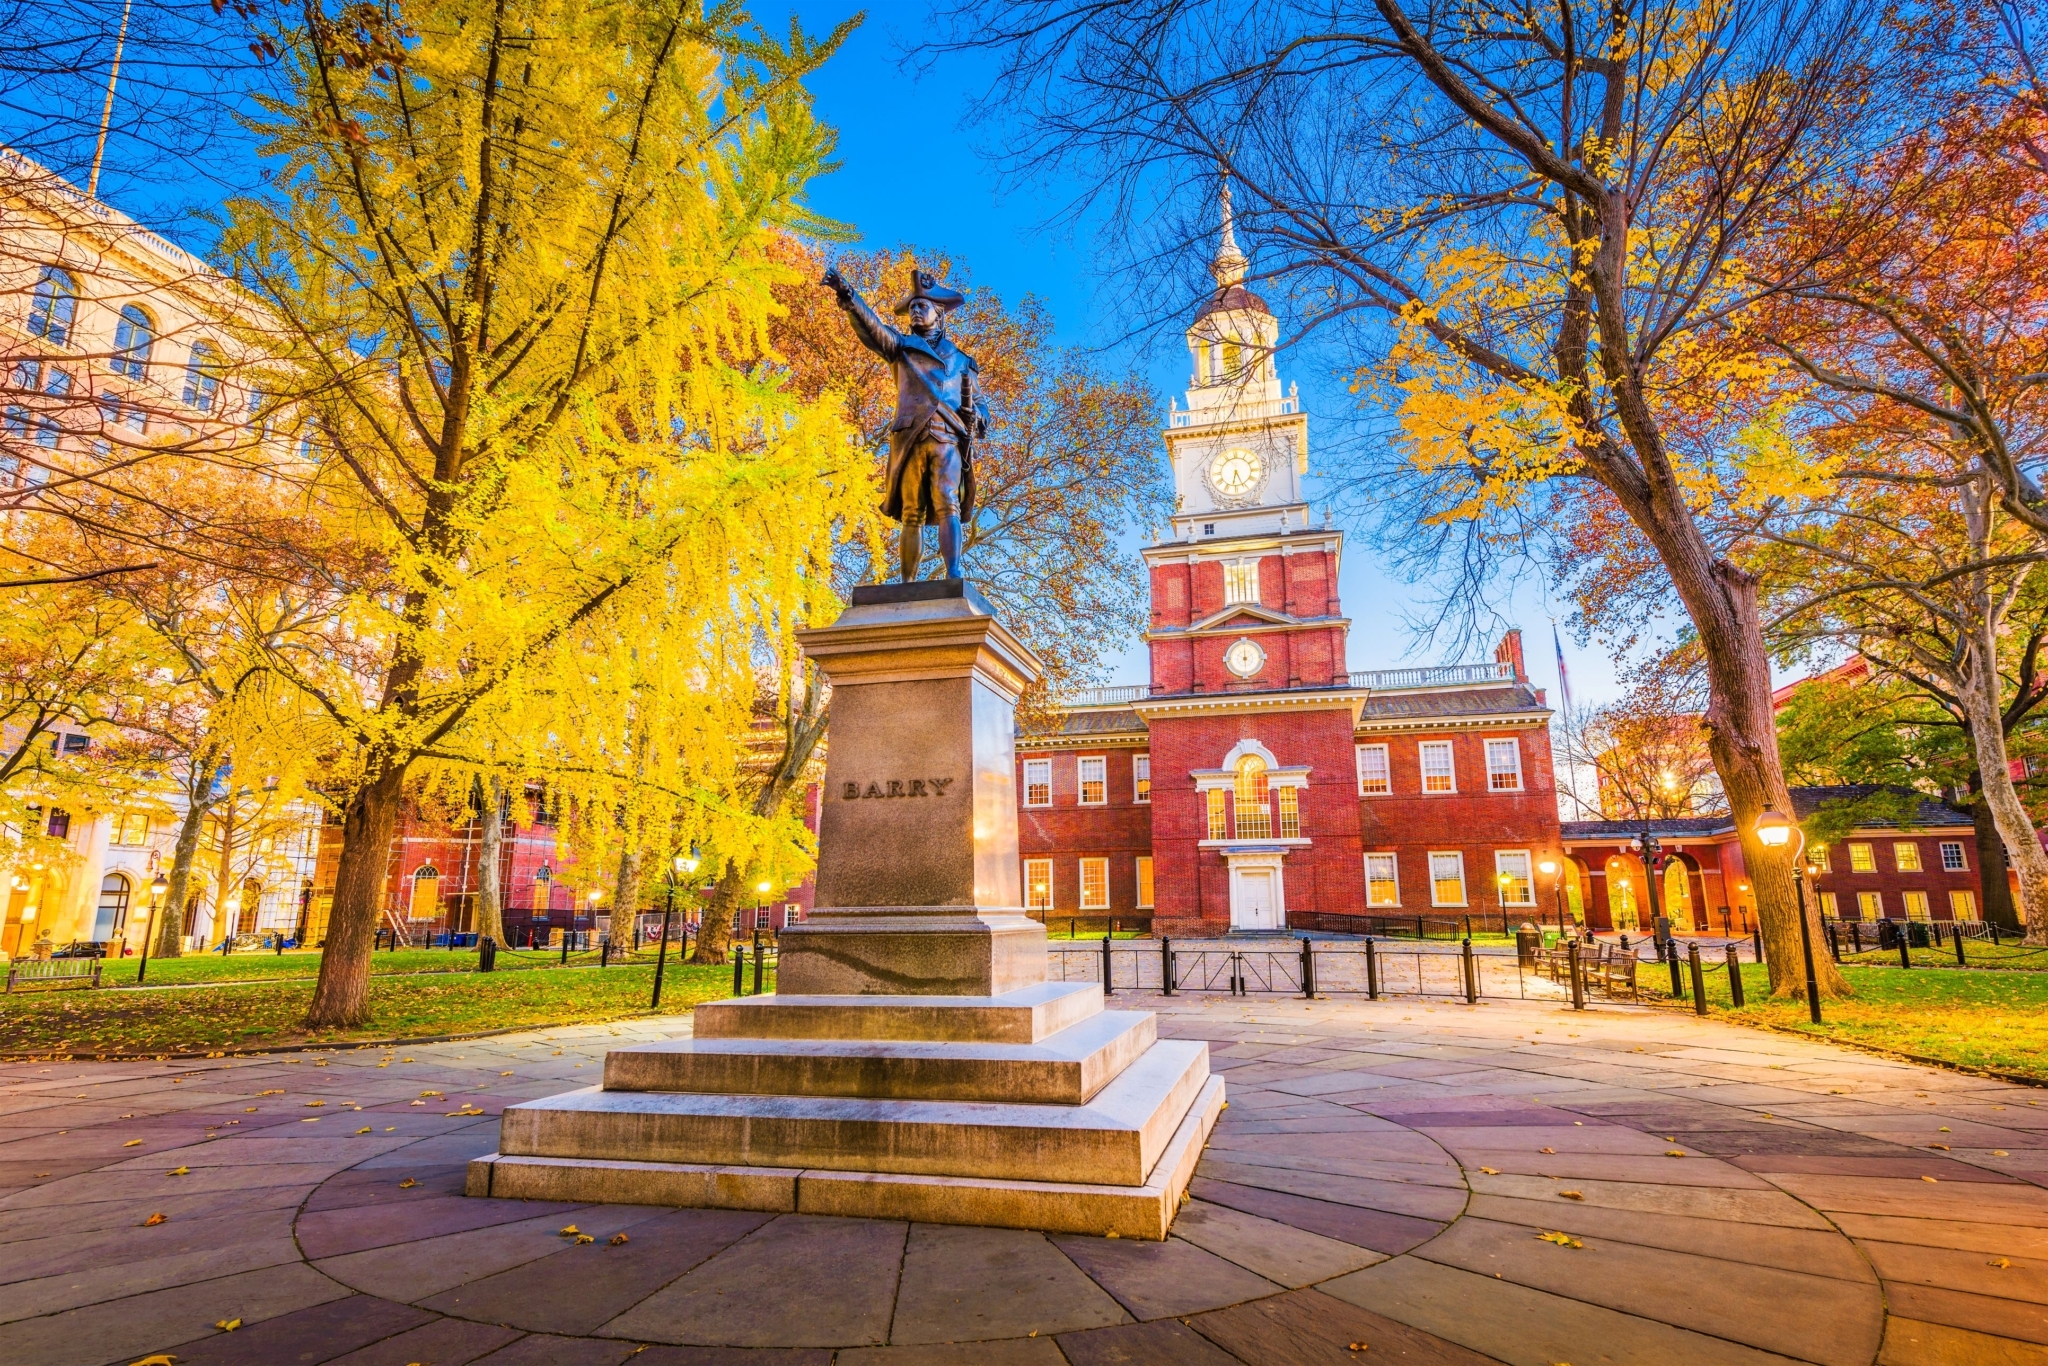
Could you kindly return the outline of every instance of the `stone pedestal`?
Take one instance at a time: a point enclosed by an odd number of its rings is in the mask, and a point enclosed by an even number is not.
[[[794,1211],[1163,1238],[1223,1102],[1223,1080],[1209,1074],[1206,1043],[1159,1040],[1151,1013],[1106,1010],[1098,983],[1047,983],[1045,929],[1023,913],[1016,827],[1014,705],[1039,665],[972,589],[958,580],[862,587],[838,623],[799,636],[834,685],[814,917],[783,934],[777,994],[699,1006],[693,1037],[608,1053],[603,1085],[506,1109],[499,1151],[471,1163],[471,1195]]]

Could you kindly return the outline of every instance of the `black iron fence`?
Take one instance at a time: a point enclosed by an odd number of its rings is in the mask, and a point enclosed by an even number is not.
[[[1242,947],[1205,941],[1177,946],[1170,938],[1137,945],[1106,938],[1087,945],[1052,944],[1049,949],[1049,976],[1055,980],[1101,981],[1107,990],[1174,994],[1287,995],[1309,998],[1348,995],[1368,997],[1411,995],[1475,1001],[1483,998],[1563,1000],[1570,986],[1547,977],[1527,955],[1479,950],[1467,939],[1443,948],[1397,947],[1371,938],[1331,945],[1305,936],[1282,947]]]

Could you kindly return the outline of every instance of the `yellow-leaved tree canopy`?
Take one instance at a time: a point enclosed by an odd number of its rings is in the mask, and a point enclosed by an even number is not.
[[[301,10],[265,36],[279,54],[286,92],[266,102],[259,126],[280,166],[268,193],[232,203],[222,257],[262,306],[251,310],[249,348],[273,357],[257,378],[268,422],[301,424],[303,471],[321,528],[300,553],[358,555],[374,567],[337,610],[352,648],[309,657],[276,641],[252,641],[261,665],[314,698],[330,734],[306,739],[331,751],[343,844],[311,1027],[353,1026],[368,1020],[367,969],[395,820],[409,783],[432,770],[514,771],[539,755],[602,786],[627,780],[663,797],[669,837],[739,847],[790,841],[728,796],[756,687],[754,661],[764,642],[787,656],[792,628],[829,606],[831,546],[872,514],[869,466],[830,406],[793,397],[766,358],[774,232],[814,227],[801,197],[832,148],[800,84],[844,37],[769,39],[734,4],[424,0]],[[640,732],[654,761],[619,766],[603,736]]]

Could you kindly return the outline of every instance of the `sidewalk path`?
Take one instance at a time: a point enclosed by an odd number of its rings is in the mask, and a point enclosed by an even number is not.
[[[2048,1365],[2048,1094],[1664,1012],[1605,1006],[1578,1015],[1555,1004],[1120,998],[1163,1011],[1164,1034],[1210,1040],[1231,1099],[1170,1241],[1162,1244],[865,1220],[476,1200],[460,1195],[465,1160],[492,1149],[503,1105],[595,1082],[604,1049],[688,1029],[688,1017],[393,1049],[202,1061],[0,1065],[0,1360],[15,1366],[118,1366],[167,1352],[181,1365],[574,1366],[1059,1366],[1339,1363],[1825,1363],[1830,1366]]]

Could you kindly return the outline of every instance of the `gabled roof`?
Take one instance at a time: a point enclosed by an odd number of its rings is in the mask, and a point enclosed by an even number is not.
[[[1505,687],[1404,691],[1399,693],[1371,694],[1362,707],[1359,724],[1362,728],[1376,721],[1408,720],[1417,718],[1497,715],[1526,712],[1536,716],[1549,715],[1549,708],[1537,697],[1533,688],[1523,683]]]

